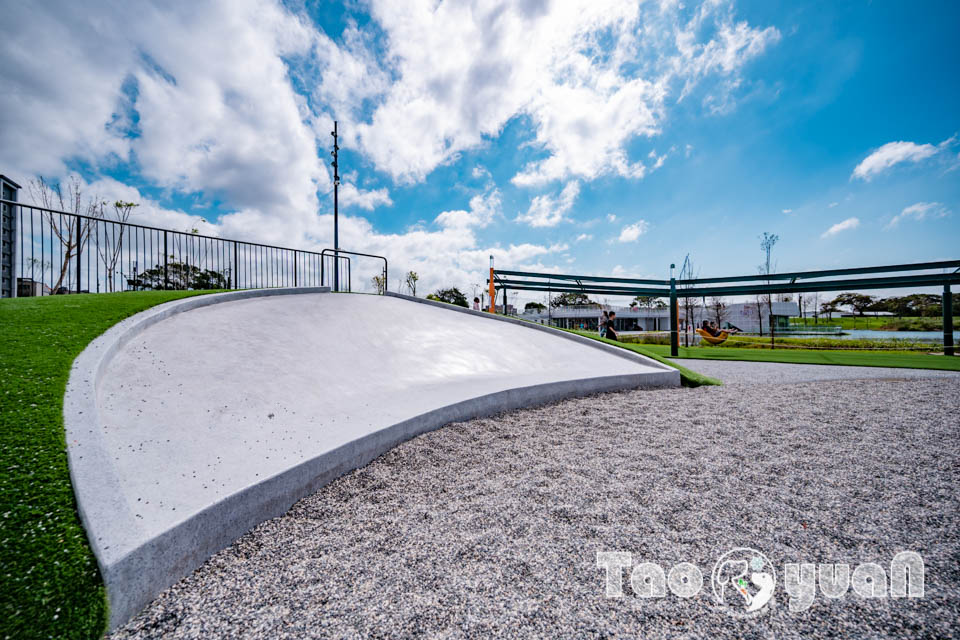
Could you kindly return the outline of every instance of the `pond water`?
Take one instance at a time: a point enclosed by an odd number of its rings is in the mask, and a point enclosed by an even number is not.
[[[844,330],[842,336],[830,336],[843,339],[893,339],[932,342],[941,342],[943,339],[943,332],[933,331],[890,331],[868,330]],[[957,343],[960,336],[960,331],[953,331],[954,342]]]

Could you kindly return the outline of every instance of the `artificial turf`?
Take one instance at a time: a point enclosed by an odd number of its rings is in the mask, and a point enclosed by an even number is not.
[[[951,357],[922,353],[904,353],[888,351],[851,351],[795,349],[789,348],[769,350],[764,349],[706,347],[679,347],[678,358],[697,359],[730,360],[832,365],[928,369],[960,371],[960,357]],[[641,345],[650,352],[665,357],[669,357],[670,349],[669,345]]]
[[[708,385],[723,385],[722,380],[704,375],[686,368],[666,358],[658,352],[650,348],[658,345],[651,345],[619,342],[599,337],[596,333],[585,331],[563,329],[566,331],[629,350],[633,351],[676,369],[680,372],[682,385],[688,387],[696,387]],[[669,347],[667,353],[669,354]]]
[[[97,564],[80,521],[69,476],[61,403],[72,362],[88,343],[120,320],[163,302],[210,292],[200,291],[156,291],[26,298],[0,300],[0,475],[0,638],[99,638],[105,630],[108,608]]]

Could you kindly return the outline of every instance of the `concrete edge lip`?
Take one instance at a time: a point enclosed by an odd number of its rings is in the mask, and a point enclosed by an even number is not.
[[[407,439],[454,422],[595,393],[646,387],[677,387],[680,383],[678,371],[634,353],[571,334],[507,318],[478,314],[489,319],[513,323],[577,341],[653,368],[654,372],[586,378],[515,388],[484,395],[433,410],[359,438],[336,449],[300,463],[258,483],[231,494],[157,535],[146,536],[119,491],[120,481],[101,441],[101,422],[97,405],[97,387],[106,365],[123,345],[147,328],[175,314],[214,304],[267,296],[329,292],[327,287],[307,288],[249,290],[197,296],[159,305],[122,321],[91,342],[72,365],[64,399],[64,417],[70,473],[80,515],[105,582],[109,604],[109,628],[113,629],[130,619],[163,590],[190,573],[210,557],[265,520],[284,514],[294,502],[312,493],[339,476],[365,464]],[[389,295],[456,311],[456,307],[396,294]]]

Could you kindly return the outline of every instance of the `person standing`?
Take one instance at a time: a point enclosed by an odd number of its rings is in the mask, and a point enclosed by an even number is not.
[[[480,304],[480,299],[477,297],[475,297],[473,303],[473,310],[477,311],[481,311]]]
[[[602,338],[605,334],[607,325],[609,318],[607,310],[603,310],[598,322],[598,326],[599,334]]]
[[[606,330],[603,336],[608,339],[618,341],[618,336],[616,331],[614,327],[616,315],[616,311],[610,311],[606,324]]]

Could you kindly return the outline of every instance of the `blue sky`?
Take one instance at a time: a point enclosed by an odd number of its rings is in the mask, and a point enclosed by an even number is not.
[[[209,233],[301,246],[330,246],[332,198],[328,159],[330,121],[340,120],[343,247],[387,254],[398,269],[416,268],[428,288],[479,283],[489,252],[506,268],[661,277],[689,253],[701,276],[753,273],[762,259],[757,236],[767,230],[781,236],[773,254],[779,271],[957,258],[960,206],[960,46],[955,35],[960,6],[950,2],[716,2],[705,5],[671,2],[501,3],[289,2],[245,1],[204,4],[170,2],[133,8],[93,3],[81,10],[68,3],[16,6],[11,10],[14,37],[0,43],[4,85],[19,89],[0,96],[3,129],[11,138],[0,152],[0,171],[23,182],[39,174],[58,179],[77,171],[97,196],[141,201],[141,221],[178,228],[200,225]],[[55,38],[60,47],[34,46]]]

